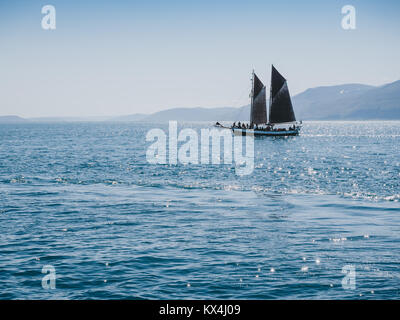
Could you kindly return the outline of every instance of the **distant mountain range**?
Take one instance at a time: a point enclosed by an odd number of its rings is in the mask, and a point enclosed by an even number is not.
[[[292,97],[293,106],[298,120],[387,120],[400,119],[400,80],[378,87],[359,84],[350,84],[312,88]],[[173,108],[150,114],[136,114],[114,117],[80,117],[58,118],[23,118],[16,116],[0,116],[0,123],[43,122],[66,121],[126,121],[159,122],[171,120],[184,121],[249,121],[250,105],[237,108],[231,107],[205,108]]]
[[[385,120],[394,119],[400,119],[400,80],[392,83],[377,87],[358,84],[350,84],[335,86],[321,87],[310,89],[293,97],[293,103],[297,118],[307,120],[364,120],[381,119]]]

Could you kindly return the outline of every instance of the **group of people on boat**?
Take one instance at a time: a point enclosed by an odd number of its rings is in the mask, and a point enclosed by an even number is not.
[[[295,124],[294,124],[287,129],[285,128],[274,128],[274,126],[273,124],[269,124],[261,125],[250,123],[251,124],[242,123],[239,121],[238,123],[234,122],[231,128],[234,129],[249,129],[267,131],[284,131],[288,130],[289,131],[296,130],[297,128]]]
[[[249,123],[251,124],[242,123],[239,121],[238,123],[234,122],[232,126],[232,128],[239,129],[250,129],[259,130],[263,129],[270,130],[272,129],[272,126],[271,125],[267,125],[264,129],[262,126],[258,126],[258,124]]]

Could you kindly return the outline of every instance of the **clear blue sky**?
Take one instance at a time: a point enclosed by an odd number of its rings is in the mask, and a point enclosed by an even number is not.
[[[268,87],[272,62],[287,79],[291,93],[296,94],[310,87],[348,83],[380,85],[400,79],[400,1],[357,0],[269,1],[248,0],[158,1],[74,1],[44,0],[10,1],[0,0],[0,115],[41,116],[65,116],[116,115],[152,112],[173,107],[193,107],[240,106],[248,103],[251,71],[253,67]],[[341,8],[349,3],[356,8],[357,30],[342,30],[341,25]],[[41,29],[41,7],[48,4],[56,7],[56,30],[48,31]]]

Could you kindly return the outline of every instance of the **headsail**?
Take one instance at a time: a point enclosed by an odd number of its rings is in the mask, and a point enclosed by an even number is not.
[[[266,105],[266,94],[264,85],[256,75],[253,71],[253,84],[252,95],[251,112],[250,119],[251,123],[256,124],[262,124],[267,122]]]
[[[270,123],[279,123],[292,122],[296,121],[296,120],[291,100],[286,80],[275,68],[276,67],[272,66],[271,79],[270,99],[269,118]]]

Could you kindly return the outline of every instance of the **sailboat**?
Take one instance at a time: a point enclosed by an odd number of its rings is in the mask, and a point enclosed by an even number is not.
[[[239,124],[234,123],[231,128],[235,134],[253,134],[257,136],[293,136],[299,134],[301,127],[301,122],[297,123],[286,80],[272,64],[271,79],[269,109],[269,118],[267,121],[266,94],[266,87],[253,70],[252,77],[251,104],[250,115],[250,124]]]

